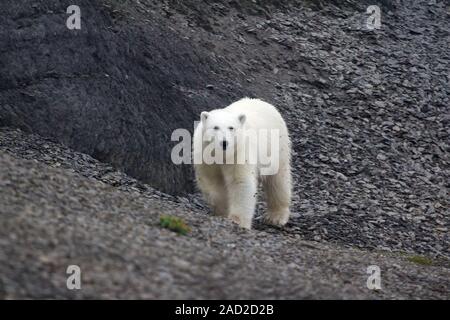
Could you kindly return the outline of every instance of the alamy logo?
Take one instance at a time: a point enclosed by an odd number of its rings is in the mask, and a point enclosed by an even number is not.
[[[72,290],[77,290],[81,289],[81,270],[79,266],[75,265],[69,265],[66,271],[66,272],[69,276],[67,279],[66,283],[67,289]]]
[[[369,274],[369,276],[367,280],[367,288],[371,290],[381,290],[381,271],[379,266],[375,265],[370,265],[372,266],[367,267],[367,274]]]
[[[81,10],[79,6],[77,5],[71,5],[67,8],[66,13],[68,14],[72,14],[67,18],[66,23],[66,25],[69,30],[80,30],[81,28]]]
[[[369,30],[380,29],[381,27],[381,11],[379,6],[375,5],[371,5],[367,8],[366,12],[370,15],[367,19],[366,21],[366,25]]]
[[[218,139],[215,137],[209,136],[206,132],[198,137],[193,138],[187,129],[177,129],[172,132],[171,140],[179,142],[172,148],[171,157],[173,164],[246,164],[259,166],[261,175],[272,175],[277,173],[279,169],[279,151],[280,133],[278,129],[237,129],[234,137],[225,143],[232,146],[224,149],[223,145],[225,137]],[[192,146],[195,152],[192,152]]]

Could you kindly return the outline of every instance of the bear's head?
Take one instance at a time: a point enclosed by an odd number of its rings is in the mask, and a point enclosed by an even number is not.
[[[246,115],[242,114],[237,115],[231,112],[220,109],[209,112],[202,112],[201,115],[203,142],[207,144],[213,144],[215,150],[220,149],[220,152],[224,152],[227,157],[232,155],[237,151],[238,143],[242,140],[241,137],[246,119]]]

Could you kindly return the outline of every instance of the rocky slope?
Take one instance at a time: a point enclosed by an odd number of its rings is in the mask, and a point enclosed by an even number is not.
[[[150,188],[141,188],[134,180],[119,172],[114,172],[89,156],[74,152],[37,136],[28,136],[18,131],[1,129],[0,134],[0,214],[2,221],[0,225],[0,298],[62,298],[239,299],[312,299],[374,299],[449,298],[450,268],[447,260],[435,260],[419,264],[409,256],[383,252],[371,253],[318,242],[304,241],[302,235],[270,230],[245,230],[224,219],[212,217],[188,201],[161,196]],[[163,215],[177,216],[185,220],[192,231],[183,236],[159,226],[159,218]],[[66,285],[68,265],[77,265],[81,268],[82,290],[67,290]],[[367,288],[367,268],[371,264],[381,268],[382,289],[376,292]]]
[[[331,241],[364,248],[418,252],[428,255],[449,257],[450,199],[449,195],[450,167],[449,85],[450,53],[447,49],[450,42],[449,6],[446,2],[407,1],[387,6],[381,3],[382,27],[378,30],[368,30],[366,26],[366,5],[362,2],[350,2],[350,7],[337,7],[333,1],[318,9],[298,0],[288,7],[274,8],[269,0],[261,10],[248,13],[245,6],[235,8],[227,2],[219,2],[197,9],[193,4],[177,5],[170,1],[153,9],[167,14],[161,19],[169,21],[174,29],[194,43],[200,43],[210,50],[209,56],[234,77],[236,70],[245,78],[244,88],[278,106],[288,122],[294,145],[295,209],[296,217],[288,228],[292,233],[300,233],[307,239]]]
[[[64,1],[37,2],[31,7],[15,2],[4,5],[7,19],[2,19],[0,59],[0,126],[16,127],[52,138],[56,143],[6,127],[0,130],[1,175],[2,249],[3,268],[0,289],[4,296],[25,296],[180,297],[277,297],[408,298],[417,297],[448,298],[450,245],[450,100],[450,4],[446,1],[381,1],[381,30],[366,29],[366,1],[207,1],[79,1],[87,11],[86,27],[74,35],[64,30]],[[287,120],[293,142],[294,203],[292,221],[281,230],[264,226],[257,220],[254,231],[245,232],[225,221],[207,216],[208,210],[193,187],[190,167],[170,164],[171,130],[181,127],[191,130],[199,111],[221,107],[243,95],[258,96],[276,105]],[[65,276],[63,268],[73,257],[88,265],[88,289],[75,294],[60,286]],[[182,216],[194,229],[189,237],[179,237],[157,226],[161,212]],[[385,286],[381,293],[369,292],[365,286],[367,261],[382,267]],[[198,283],[197,275],[209,275],[207,283]],[[409,261],[423,262],[427,265],[414,265]],[[105,278],[110,270],[114,280]],[[156,280],[154,286],[143,278]]]

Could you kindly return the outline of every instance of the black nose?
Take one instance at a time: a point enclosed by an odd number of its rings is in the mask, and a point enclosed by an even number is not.
[[[222,144],[221,142],[223,150],[226,150],[228,145],[228,142],[226,141],[222,141]]]

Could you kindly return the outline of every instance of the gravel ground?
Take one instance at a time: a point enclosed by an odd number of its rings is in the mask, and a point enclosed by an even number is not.
[[[70,150],[36,136],[26,135],[17,130],[1,129],[0,134],[0,212],[2,219],[0,226],[0,298],[168,298],[230,299],[249,298],[303,299],[322,298],[367,299],[450,298],[450,267],[447,260],[434,260],[426,266],[411,262],[408,255],[350,249],[323,242],[304,241],[301,235],[277,230],[244,230],[224,219],[212,217],[183,199],[161,199],[154,191],[139,187],[133,179],[112,170],[88,156]],[[163,213],[184,219],[191,229],[189,235],[182,236],[159,226],[159,218]],[[82,273],[82,289],[73,291],[66,289],[66,267],[72,264],[80,266]],[[382,290],[370,291],[366,286],[367,277],[366,270],[369,265],[377,265],[381,268]]]

